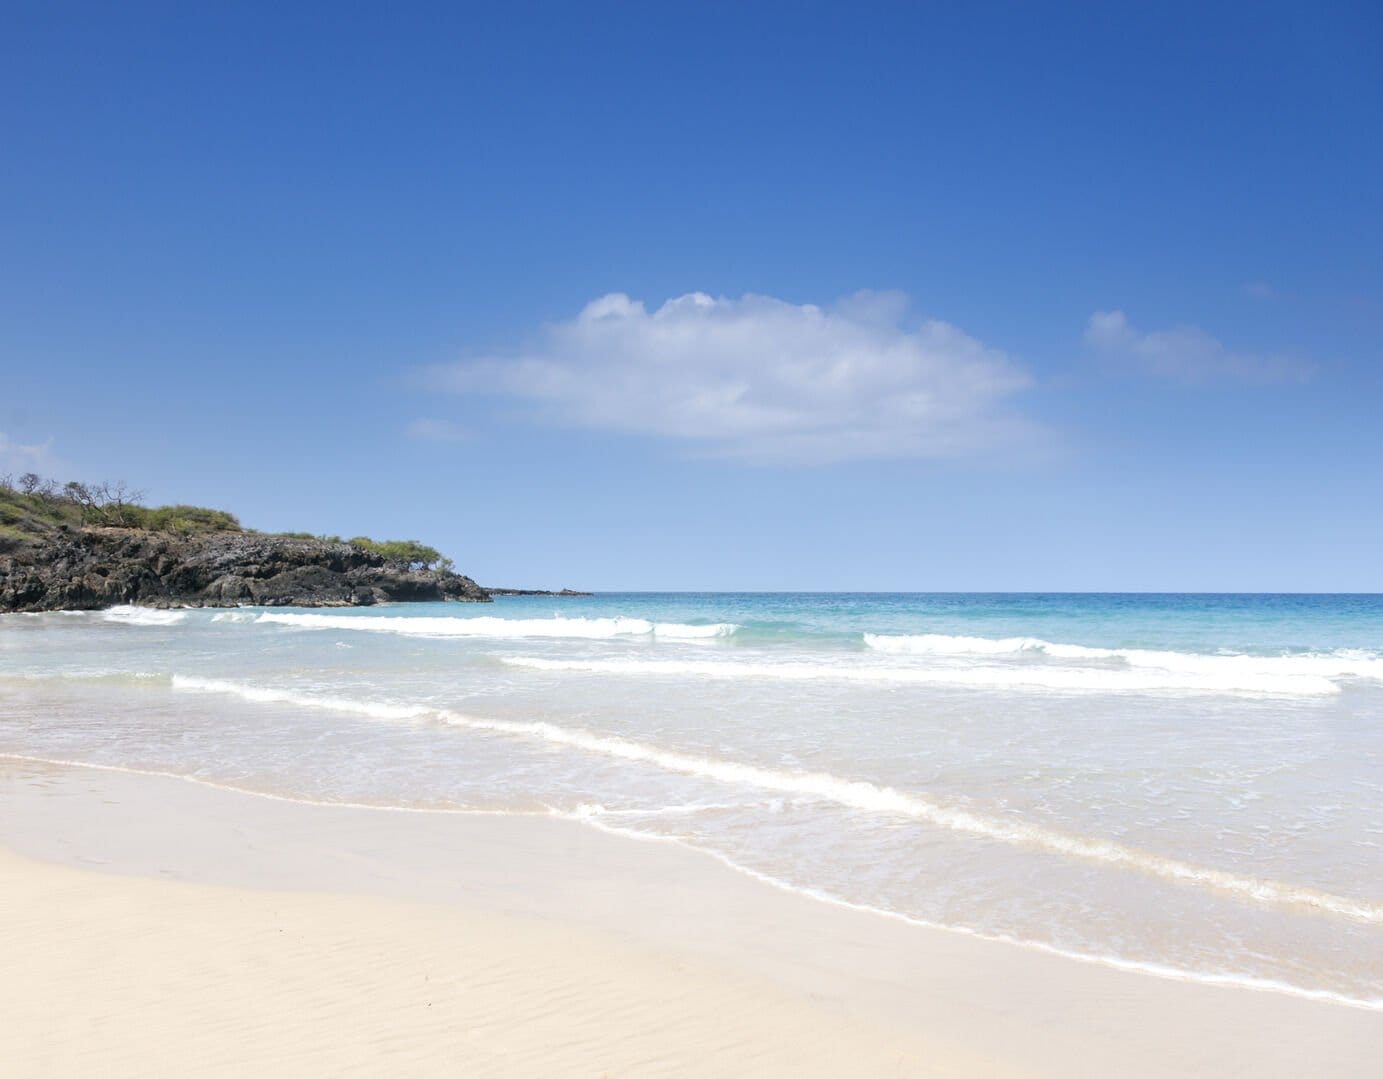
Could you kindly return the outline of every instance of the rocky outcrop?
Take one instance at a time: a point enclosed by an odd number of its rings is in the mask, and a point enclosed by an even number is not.
[[[490,596],[513,597],[590,597],[594,595],[590,592],[578,591],[565,588],[556,591],[527,589],[504,588],[481,586]]]
[[[391,601],[433,601],[490,602],[489,594],[468,577],[444,570],[417,570],[345,543],[228,531],[182,534],[118,528],[63,529],[0,549],[0,612],[103,608],[121,603],[160,607],[261,605],[276,606],[359,606]]]

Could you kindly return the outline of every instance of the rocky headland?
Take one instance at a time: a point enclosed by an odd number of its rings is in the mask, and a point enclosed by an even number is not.
[[[69,484],[62,488],[31,474],[20,478],[19,484],[0,476],[0,613],[98,609],[125,604],[159,607],[302,606],[365,606],[388,602],[446,601],[488,603],[493,593],[460,573],[434,549],[415,542],[262,533],[243,529],[232,514],[188,505],[149,509],[125,497],[124,486]],[[493,592],[506,595],[579,595],[505,589]]]
[[[434,601],[491,602],[490,595],[470,578],[446,569],[416,568],[347,543],[229,531],[179,534],[110,527],[68,529],[0,554],[0,611],[81,610],[128,604],[162,607],[263,605],[270,606],[359,606],[395,601]]]

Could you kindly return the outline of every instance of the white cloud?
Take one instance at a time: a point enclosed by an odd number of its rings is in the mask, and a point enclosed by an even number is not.
[[[650,313],[642,303],[615,292],[590,302],[576,318],[546,326],[535,348],[517,355],[485,357],[432,368],[431,382],[454,392],[502,394],[531,402],[543,421],[611,431],[660,436],[691,443],[703,453],[769,463],[815,463],[867,458],[958,457],[1009,447],[1033,432],[1032,424],[1004,410],[1008,401],[1031,384],[1029,376],[1005,356],[942,321],[927,321],[911,331],[900,326],[908,302],[902,294],[862,292],[826,309],[752,294],[736,300],[694,293],[671,299]]]
[[[23,444],[13,441],[4,432],[0,432],[0,474],[14,473],[21,474],[28,471],[42,472],[53,464],[50,455],[51,441],[41,444]]]
[[[1313,365],[1286,356],[1257,354],[1231,351],[1216,338],[1196,326],[1183,326],[1161,331],[1139,331],[1131,325],[1121,310],[1091,314],[1084,336],[1085,343],[1097,351],[1135,366],[1153,375],[1183,382],[1235,381],[1260,384],[1307,381],[1314,373]]]
[[[470,437],[469,432],[450,421],[427,418],[420,418],[413,421],[407,428],[408,437],[421,441],[440,443],[452,443],[464,441]]]

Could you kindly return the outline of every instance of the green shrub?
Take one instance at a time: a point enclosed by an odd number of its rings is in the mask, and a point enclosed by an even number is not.
[[[365,536],[357,536],[347,541],[350,545],[379,555],[389,561],[404,563],[411,568],[435,568],[450,569],[453,564],[436,549],[414,540],[401,540],[377,541]]]
[[[60,527],[107,526],[158,532],[186,532],[244,531],[236,517],[228,512],[202,507],[183,505],[148,507],[139,504],[140,494],[119,483],[85,484],[74,480],[63,486],[27,473],[17,481],[0,475],[0,537],[11,543],[23,537],[51,532]],[[336,535],[316,535],[305,532],[283,532],[280,537],[347,544],[408,567],[453,570],[453,562],[435,549],[414,540],[377,541],[363,535],[344,541]]]
[[[0,487],[0,522],[23,534],[30,535],[46,532],[62,525],[77,526],[81,524],[82,514],[80,507],[46,490],[25,493],[10,487]]]
[[[238,518],[228,512],[201,507],[182,505],[176,505],[148,509],[138,508],[142,522],[131,526],[154,531],[203,532],[216,531],[241,531]]]

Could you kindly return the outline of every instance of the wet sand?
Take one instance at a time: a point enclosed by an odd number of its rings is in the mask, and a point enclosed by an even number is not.
[[[274,800],[159,776],[4,761],[0,777],[0,934],[7,959],[0,995],[8,1075],[312,1074],[491,1075],[1369,1075],[1383,1051],[1383,1014],[1263,992],[1199,985],[1114,970],[824,904],[770,887],[680,846],[606,835],[570,820],[324,807]]]

